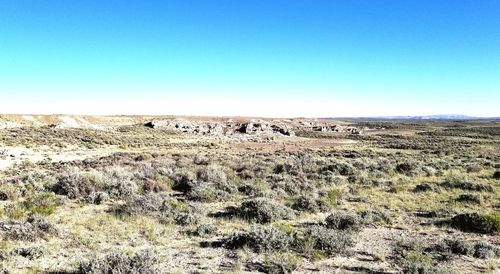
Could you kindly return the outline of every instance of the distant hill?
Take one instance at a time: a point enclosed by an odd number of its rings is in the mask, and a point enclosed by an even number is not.
[[[456,114],[443,114],[441,115],[437,115],[415,116],[384,116],[362,117],[339,117],[325,118],[328,119],[343,119],[366,120],[500,120],[500,117],[479,117],[471,116]]]
[[[464,115],[454,114],[445,114],[443,115],[437,115],[417,116],[395,116],[381,117],[379,118],[392,119],[398,119],[417,120],[468,120],[483,119],[480,117],[476,117]]]

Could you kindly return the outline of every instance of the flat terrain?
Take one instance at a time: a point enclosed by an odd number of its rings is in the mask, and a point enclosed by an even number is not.
[[[5,273],[335,273],[500,273],[500,121],[346,121],[294,119],[116,116],[111,117],[0,115],[0,269]]]

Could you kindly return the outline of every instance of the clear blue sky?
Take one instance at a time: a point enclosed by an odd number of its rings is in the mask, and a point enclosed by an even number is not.
[[[92,0],[78,1],[56,0],[1,0],[0,8],[0,112],[39,113],[139,114],[143,113],[164,114],[294,116],[361,116],[431,114],[450,113],[500,117],[500,0],[377,0],[324,0],[283,0],[221,1],[174,0],[156,1]]]

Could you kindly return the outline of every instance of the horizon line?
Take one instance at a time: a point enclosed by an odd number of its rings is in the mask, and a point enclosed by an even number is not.
[[[381,119],[394,120],[406,118],[410,120],[414,117],[416,119],[430,117],[424,120],[463,120],[486,119],[500,119],[500,115],[490,116],[474,116],[462,114],[436,114],[414,115],[390,115],[374,116],[370,115],[358,116],[316,116],[312,117],[298,116],[284,116],[280,117],[274,116],[264,116],[242,115],[201,115],[179,114],[104,114],[94,114],[72,113],[0,113],[0,116],[78,116],[104,117],[117,116],[139,117],[143,116],[160,117],[189,117],[212,118],[252,118],[275,119]],[[439,118],[439,116],[443,116],[443,118]],[[447,119],[446,116],[450,116]]]

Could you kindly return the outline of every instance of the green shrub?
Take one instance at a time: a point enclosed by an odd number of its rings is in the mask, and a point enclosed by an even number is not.
[[[329,171],[330,172],[344,176],[351,176],[356,175],[359,173],[358,169],[349,163],[343,161],[339,161],[335,160],[336,161],[322,168],[322,172],[324,173]]]
[[[0,212],[2,216],[5,216],[10,219],[18,220],[24,218],[27,214],[26,210],[23,205],[19,203],[17,204],[13,204],[5,206]]]
[[[330,190],[326,192],[326,193],[323,197],[324,201],[328,204],[334,207],[336,207],[339,205],[342,198],[342,192],[340,189],[336,188],[331,188]]]
[[[42,215],[50,215],[54,213],[56,209],[60,204],[60,201],[53,192],[44,192],[42,193],[37,193],[28,195],[22,203],[22,205],[28,214],[33,215],[33,214]]]

